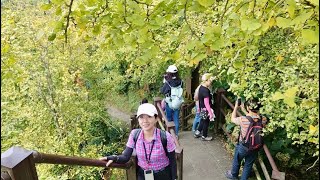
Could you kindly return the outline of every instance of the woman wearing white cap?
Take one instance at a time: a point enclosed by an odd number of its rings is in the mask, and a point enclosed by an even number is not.
[[[160,91],[161,91],[161,93],[165,95],[165,97],[169,97],[171,96],[171,87],[179,87],[183,88],[183,83],[181,79],[179,78],[178,71],[177,67],[175,65],[171,65],[167,68],[166,73],[167,73],[164,80],[164,84]],[[168,121],[174,121],[175,127],[175,132],[178,138],[179,128],[179,117],[180,107],[174,109],[169,106],[171,105],[168,104],[170,100],[167,100],[167,98],[166,99],[165,111],[166,113],[166,117]]]
[[[208,131],[209,123],[210,121],[214,121],[215,116],[213,110],[212,96],[211,92],[209,88],[210,87],[212,82],[215,78],[209,73],[205,73],[202,77],[202,83],[199,88],[198,96],[199,102],[199,107],[198,112],[200,112],[200,116],[201,118],[199,126],[194,135],[196,137],[200,137],[201,135],[200,134],[202,130],[202,135],[201,139],[205,141],[209,141],[212,140],[212,137],[208,136]]]
[[[157,122],[156,118],[158,114],[156,107],[153,105],[148,103],[144,103],[139,106],[137,113],[138,120],[140,125],[141,129],[135,129],[131,131],[126,147],[126,148],[120,156],[114,155],[100,158],[100,160],[107,161],[106,166],[108,166],[113,162],[120,163],[124,163],[128,162],[135,148],[138,162],[137,179],[142,180],[148,179],[152,177],[151,179],[158,180],[173,180],[177,178],[177,174],[175,154],[175,149],[176,147],[173,138],[170,133],[161,130],[155,127]],[[166,139],[166,147],[164,147],[161,137],[164,132]]]

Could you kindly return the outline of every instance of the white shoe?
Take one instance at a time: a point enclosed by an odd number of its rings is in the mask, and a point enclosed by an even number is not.
[[[200,137],[200,131],[196,130],[194,134],[195,139],[196,138]]]
[[[210,136],[206,137],[202,136],[201,139],[203,141],[210,141],[214,138],[212,137],[208,137]]]

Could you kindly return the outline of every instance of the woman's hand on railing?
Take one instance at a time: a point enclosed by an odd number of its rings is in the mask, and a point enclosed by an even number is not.
[[[114,161],[112,160],[108,160],[108,158],[107,157],[103,157],[98,159],[102,161],[107,161],[106,166],[107,167]]]

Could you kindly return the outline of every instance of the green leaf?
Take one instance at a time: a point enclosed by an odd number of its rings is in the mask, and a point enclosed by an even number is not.
[[[52,3],[58,5],[59,5],[63,4],[64,0],[51,0]]]
[[[284,95],[283,94],[279,92],[275,92],[271,98],[272,101],[276,101],[280,99],[283,99],[284,97]]]
[[[9,44],[5,44],[1,51],[3,53],[7,53],[9,51],[10,47],[10,45]]]
[[[290,17],[290,18],[294,18],[295,14],[294,15],[296,7],[296,3],[295,0],[287,0],[287,5],[288,3],[287,9],[288,13]]]
[[[210,46],[211,49],[214,50],[218,50],[222,48],[224,44],[224,42],[222,38],[217,38],[219,39],[214,39],[212,44]]]
[[[95,1],[97,0],[87,0],[87,1],[86,5],[90,7],[95,6],[97,2]]]
[[[276,23],[278,27],[283,28],[291,27],[290,26],[291,20],[289,19],[284,18],[280,17],[277,17],[276,19]]]
[[[51,33],[53,34],[49,35],[48,39],[49,41],[53,41],[56,37],[56,34],[55,33]]]
[[[43,4],[42,6],[41,4],[41,9],[45,11],[49,10],[50,8],[51,10],[52,4]]]
[[[235,73],[236,71],[233,67],[229,67],[228,72],[227,70],[227,75],[229,75]]]
[[[295,107],[296,105],[294,101],[295,101],[296,93],[298,91],[298,87],[294,87],[287,89],[284,93],[284,102],[290,107]]]
[[[290,97],[295,97],[297,90],[298,92],[298,87],[296,86],[291,88],[290,88],[285,91],[284,94],[285,96]]]
[[[319,6],[319,0],[306,0],[308,1],[314,5]]]
[[[56,8],[55,14],[58,15],[58,16],[62,14],[62,10],[60,6]]]
[[[137,14],[133,14],[131,17],[132,23],[135,25],[140,27],[144,25],[145,23],[144,22],[144,18],[141,16]]]
[[[233,67],[237,69],[239,69],[243,67],[244,65],[245,64],[241,61],[236,61],[233,63]]]
[[[214,1],[215,0],[196,0],[200,3],[199,4],[205,7],[209,7],[209,6],[213,5]]]
[[[296,18],[292,20],[291,25],[297,25],[305,23],[306,20],[310,18],[313,13],[313,11],[308,11],[310,12],[306,12],[300,13],[302,14],[296,17]]]
[[[309,29],[303,29],[301,32],[302,40],[303,44],[311,44],[318,43],[319,41],[319,32],[314,31]]]
[[[255,30],[261,27],[261,25],[259,21],[260,20],[254,19],[248,19],[244,18],[246,19],[241,20],[241,30],[246,31],[246,30],[251,31]]]
[[[101,32],[101,26],[99,23],[97,26],[96,24],[93,30],[93,34],[96,35],[100,34]]]
[[[316,104],[310,100],[306,99],[303,99],[301,104],[299,105],[303,108],[311,108],[315,106]]]

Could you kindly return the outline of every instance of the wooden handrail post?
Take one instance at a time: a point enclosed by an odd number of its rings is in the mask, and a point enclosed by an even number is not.
[[[186,106],[187,108],[186,104],[182,104],[181,109],[181,113],[182,127],[180,127],[184,130],[186,130],[187,126],[186,113]]]
[[[183,149],[181,148],[179,149],[177,149],[176,154],[177,168],[177,172],[178,178],[179,180],[183,180]]]
[[[1,169],[7,171],[11,179],[18,180],[37,180],[38,178],[33,157],[33,152],[17,146],[14,146],[9,149],[3,153],[1,155]]]
[[[130,116],[131,122],[130,120],[131,125],[130,129],[131,128],[130,130],[137,128],[139,125],[138,126],[138,121],[136,115],[137,114],[134,114]]]
[[[216,93],[215,99],[215,103],[214,108],[215,106],[214,112],[215,110],[216,119],[214,123],[214,129],[216,133],[218,129],[223,123],[224,125],[225,118],[220,109],[223,109],[225,105],[224,100],[222,98],[222,94],[225,94],[226,92],[223,88],[219,88]]]
[[[133,163],[133,164],[130,168],[126,170],[126,174],[127,180],[137,180],[137,171],[136,173],[137,167],[136,156],[132,156],[131,159]]]
[[[154,99],[154,105],[157,109],[158,113],[158,116],[161,120],[163,118],[159,108],[157,105],[158,103],[161,104],[162,98],[160,97],[154,97],[153,101]]]

